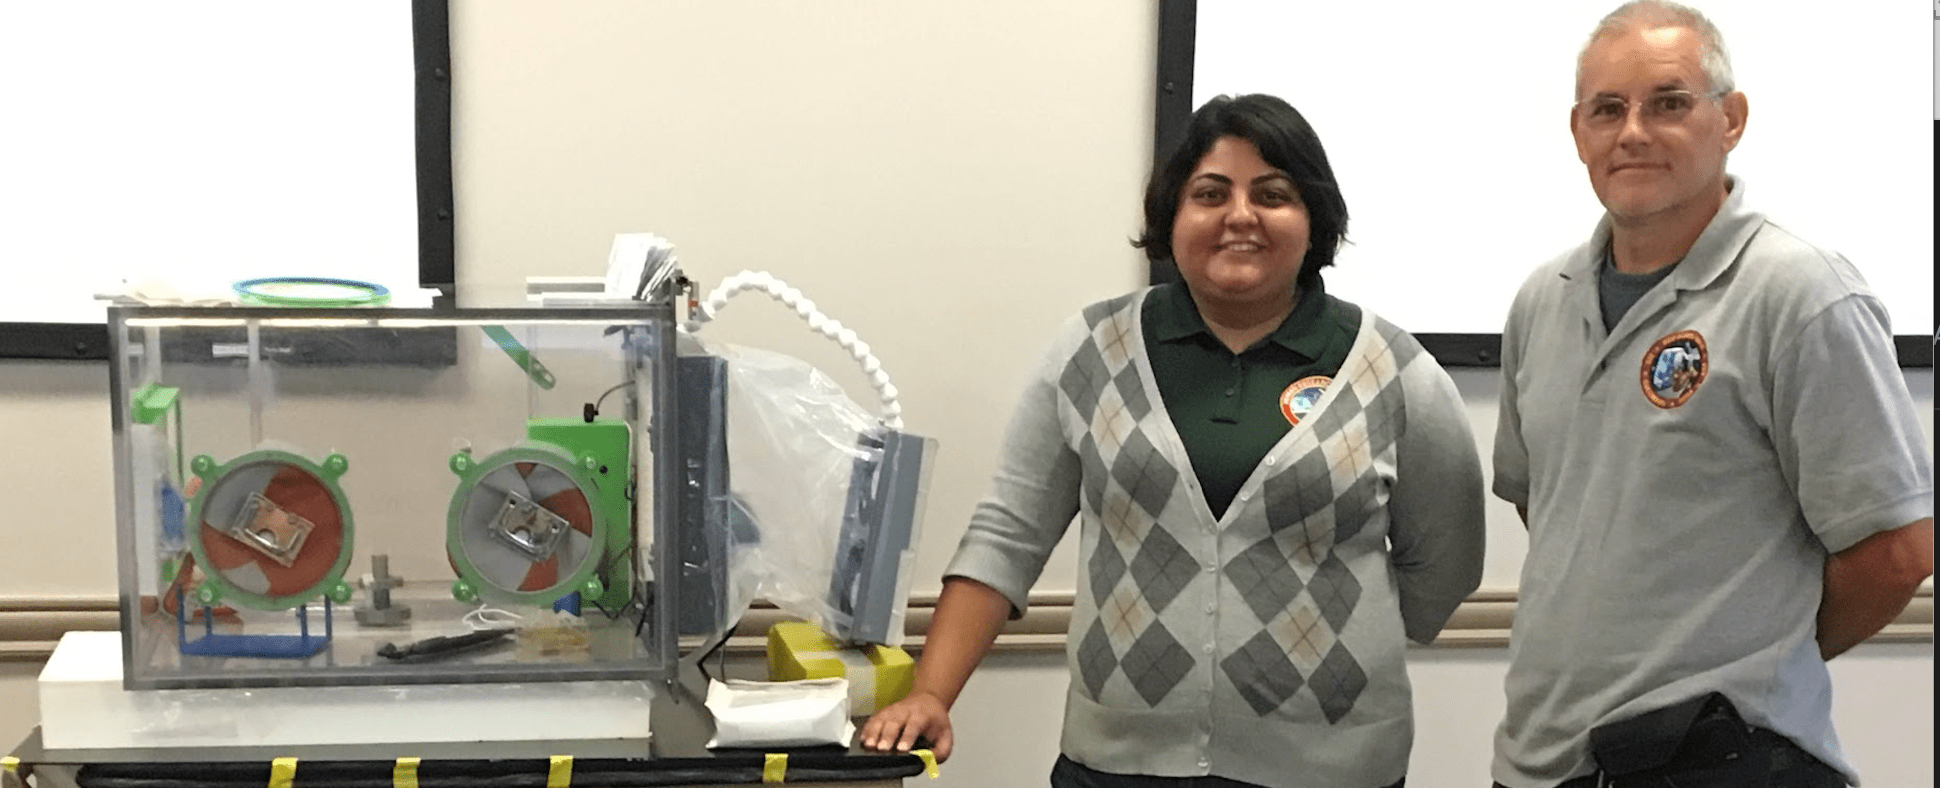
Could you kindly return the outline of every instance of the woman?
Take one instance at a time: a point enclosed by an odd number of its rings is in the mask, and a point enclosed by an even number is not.
[[[951,564],[910,695],[871,718],[860,738],[867,749],[908,750],[920,734],[945,758],[954,744],[947,711],[1006,619],[1022,615],[1030,587],[1075,514],[1080,525],[1081,574],[1067,644],[1071,681],[1054,786],[1191,786],[1400,786],[1411,747],[1412,724],[1404,638],[1428,643],[1480,579],[1484,526],[1480,462],[1453,382],[1406,332],[1324,291],[1321,275],[1344,237],[1347,211],[1320,142],[1301,115],[1279,98],[1251,95],[1215,98],[1195,113],[1183,144],[1150,179],[1140,246],[1153,261],[1175,261],[1182,280],[1094,304],[1066,325],[1028,386],[1008,428],[1000,467]]]

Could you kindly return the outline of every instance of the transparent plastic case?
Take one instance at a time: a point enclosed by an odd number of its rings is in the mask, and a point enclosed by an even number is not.
[[[683,568],[671,546],[680,538],[679,388],[670,306],[447,310],[120,307],[109,310],[125,687],[133,689],[662,678],[672,675],[679,655],[681,587],[725,587],[726,562]],[[687,572],[709,582],[654,583]]]

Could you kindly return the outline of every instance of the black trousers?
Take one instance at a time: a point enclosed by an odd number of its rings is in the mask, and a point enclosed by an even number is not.
[[[1260,788],[1256,785],[1219,777],[1160,777],[1140,775],[1125,775],[1096,771],[1060,755],[1050,774],[1050,788]],[[1404,788],[1404,778],[1385,788]],[[1351,786],[1342,786],[1338,788],[1354,788]]]

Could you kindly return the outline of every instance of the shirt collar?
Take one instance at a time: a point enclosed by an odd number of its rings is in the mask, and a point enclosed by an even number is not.
[[[1763,215],[1747,207],[1745,201],[1746,185],[1743,178],[1727,174],[1728,197],[1670,275],[1679,290],[1699,290],[1712,283],[1736,261],[1739,252],[1764,221]],[[1611,240],[1611,222],[1607,213],[1598,223],[1585,254],[1579,254],[1563,271],[1564,277],[1583,282],[1594,282]]]
[[[1327,313],[1328,298],[1325,294],[1323,283],[1318,283],[1302,295],[1292,311],[1266,339],[1290,350],[1309,360],[1320,358],[1325,352],[1329,338],[1316,330]],[[1201,335],[1216,341],[1182,281],[1159,286],[1150,306],[1154,337],[1160,342],[1174,342]]]
[[[1765,223],[1765,216],[1745,206],[1746,187],[1743,179],[1727,175],[1730,192],[1725,202],[1687,253],[1671,279],[1680,290],[1696,290],[1706,288],[1732,267],[1751,238]]]

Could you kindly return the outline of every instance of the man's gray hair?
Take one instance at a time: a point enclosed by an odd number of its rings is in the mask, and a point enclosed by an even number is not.
[[[1702,67],[1710,84],[1709,93],[1724,93],[1736,89],[1728,52],[1719,29],[1700,12],[1690,7],[1668,0],[1632,0],[1606,15],[1592,32],[1579,54],[1576,75],[1576,87],[1580,92],[1584,58],[1592,45],[1605,37],[1628,31],[1669,27],[1689,29],[1698,34]]]

